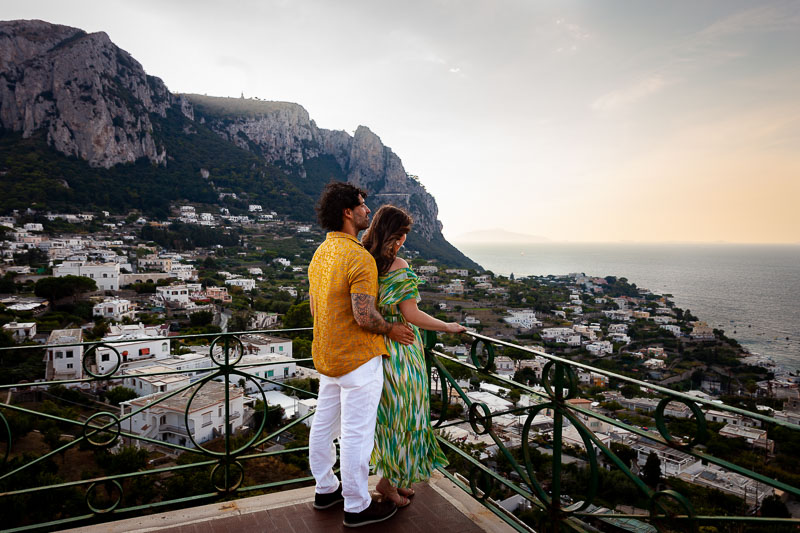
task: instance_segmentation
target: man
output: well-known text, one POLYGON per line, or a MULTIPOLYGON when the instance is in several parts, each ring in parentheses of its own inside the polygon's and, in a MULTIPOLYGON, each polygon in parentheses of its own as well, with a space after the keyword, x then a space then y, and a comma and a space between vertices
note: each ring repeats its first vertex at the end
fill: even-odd
POLYGON ((311 306, 314 323, 312 354, 316 369, 321 373, 317 407, 309 438, 309 460, 312 473, 316 481, 315 509, 325 509, 344 501, 344 526, 356 527, 385 520, 393 516, 397 509, 394 503, 373 501, 368 490, 369 461, 373 448, 377 409, 383 385, 382 355, 386 354, 384 335, 404 344, 411 344, 414 340, 413 331, 406 325, 386 322, 377 310, 378 276, 375 261, 357 239, 358 233, 368 227, 370 210, 365 204, 366 192, 346 183, 332 182, 325 189, 317 207, 319 222, 329 233, 315 253, 308 270, 311 306), (339 436, 341 484, 333 472, 336 455, 333 439, 339 436))

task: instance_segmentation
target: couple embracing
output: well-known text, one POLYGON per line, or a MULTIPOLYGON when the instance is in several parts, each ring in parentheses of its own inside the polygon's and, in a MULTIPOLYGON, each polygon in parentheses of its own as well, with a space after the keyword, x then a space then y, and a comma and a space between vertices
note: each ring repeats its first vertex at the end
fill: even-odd
POLYGON ((309 462, 316 484, 314 508, 325 509, 344 502, 344 526, 355 527, 387 520, 401 507, 408 505, 413 494, 412 484, 429 478, 433 470, 448 463, 430 428, 428 386, 422 339, 419 328, 457 333, 466 329, 456 323, 445 323, 418 309, 418 278, 397 254, 411 228, 412 220, 408 213, 394 206, 381 206, 370 225, 366 192, 346 183, 332 182, 326 188, 317 207, 319 222, 329 233, 315 253, 308 270, 314 330, 312 353, 316 369, 320 372, 318 402, 309 438, 309 462), (381 477, 376 489, 381 497, 373 501, 368 488, 370 462, 381 477), (341 484, 333 470, 336 459, 335 438, 339 439, 341 484), (361 242, 357 237, 361 230, 367 230, 361 242))

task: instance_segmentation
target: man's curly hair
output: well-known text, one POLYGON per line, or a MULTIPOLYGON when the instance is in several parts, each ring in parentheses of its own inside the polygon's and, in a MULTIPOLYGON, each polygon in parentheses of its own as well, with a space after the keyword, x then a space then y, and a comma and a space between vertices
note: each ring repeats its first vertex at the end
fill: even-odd
POLYGON ((364 200, 368 197, 365 191, 345 182, 330 182, 325 188, 316 207, 318 220, 323 229, 330 231, 340 231, 344 225, 343 212, 346 209, 351 209, 357 207, 360 203, 358 196, 361 195, 364 200))

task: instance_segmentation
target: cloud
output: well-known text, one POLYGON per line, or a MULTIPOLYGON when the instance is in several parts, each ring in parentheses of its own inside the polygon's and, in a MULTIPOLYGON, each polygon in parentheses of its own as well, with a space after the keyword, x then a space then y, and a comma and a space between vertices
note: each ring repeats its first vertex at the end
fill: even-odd
POLYGON ((562 18, 555 20, 555 38, 558 43, 556 50, 559 53, 574 53, 578 51, 582 42, 590 39, 590 34, 577 24, 569 22, 562 18))
POLYGON ((451 73, 460 73, 461 69, 460 67, 453 67, 449 69, 450 74, 451 73))
POLYGON ((621 88, 610 92, 596 99, 591 105, 592 109, 599 112, 607 112, 616 111, 630 106, 660 91, 670 84, 660 75, 652 75, 637 81, 630 86, 621 88))

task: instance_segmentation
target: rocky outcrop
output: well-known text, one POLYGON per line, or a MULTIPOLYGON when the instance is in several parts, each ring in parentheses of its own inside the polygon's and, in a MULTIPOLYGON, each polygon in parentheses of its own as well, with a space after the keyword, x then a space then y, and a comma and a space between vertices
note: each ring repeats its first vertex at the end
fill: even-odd
POLYGON ((407 174, 399 157, 381 142, 380 138, 365 126, 359 126, 352 136, 346 132, 318 128, 303 106, 292 103, 210 97, 197 95, 186 95, 207 125, 218 134, 245 149, 257 151, 270 162, 287 167, 303 179, 307 177, 305 163, 310 160, 325 155, 333 156, 349 182, 370 192, 371 204, 391 203, 409 210, 415 220, 415 231, 428 241, 441 231, 441 223, 437 220, 438 210, 434 199, 417 180, 407 174))
MULTIPOLYGON (((370 191, 370 206, 391 203, 407 208, 415 218, 415 232, 428 241, 441 237, 441 225, 435 200, 416 179, 407 174, 399 157, 366 127, 360 126, 354 134, 318 128, 305 109, 298 104, 247 99, 205 97, 197 95, 172 95, 160 79, 148 75, 133 57, 113 44, 104 32, 89 34, 79 29, 34 20, 0 22, 0 128, 21 133, 25 138, 42 132, 49 144, 61 153, 85 160, 92 166, 105 168, 146 158, 157 164, 166 164, 167 154, 158 134, 171 106, 190 120, 183 123, 182 135, 193 135, 203 122, 220 136, 277 164, 299 179, 308 179, 307 164, 316 158, 332 157, 348 181, 370 191)), ((317 172, 315 184, 329 178, 317 172)), ((208 180, 208 170, 199 174, 208 180)))
MULTIPOLYGON (((116 164, 131 162, 144 157, 157 164, 166 162, 166 152, 154 139, 150 113, 164 117, 168 108, 173 104, 173 98, 161 80, 146 74, 141 65, 126 52, 113 44, 104 32, 88 34, 78 29, 36 21, 0 22, 0 127, 28 136, 44 130, 49 144, 60 152, 86 160, 93 166, 108 168, 116 164)), ((182 106, 183 114, 191 114, 191 107, 182 106)))

